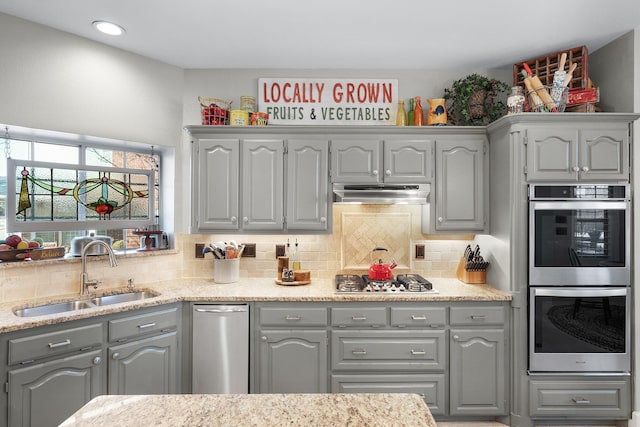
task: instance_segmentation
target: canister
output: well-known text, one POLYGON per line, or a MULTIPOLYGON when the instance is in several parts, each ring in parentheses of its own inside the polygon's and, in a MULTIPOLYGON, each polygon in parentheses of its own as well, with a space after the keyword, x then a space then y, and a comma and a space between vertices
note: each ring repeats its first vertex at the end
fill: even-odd
POLYGON ((240 99, 240 109, 248 112, 251 113, 256 111, 256 98, 252 96, 241 96, 240 99))
POLYGON ((247 111, 243 110, 232 110, 230 113, 230 125, 233 126, 244 126, 249 124, 249 114, 247 111))

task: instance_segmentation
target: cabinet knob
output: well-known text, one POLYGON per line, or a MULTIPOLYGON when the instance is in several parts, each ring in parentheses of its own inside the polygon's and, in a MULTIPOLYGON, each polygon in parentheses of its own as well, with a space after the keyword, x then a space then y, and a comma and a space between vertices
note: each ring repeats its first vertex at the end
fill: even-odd
POLYGON ((113 360, 117 360, 119 357, 120 356, 118 352, 116 352, 111 355, 113 356, 111 356, 113 360))
POLYGON ((243 217, 243 221, 246 225, 247 223, 248 225, 249 221, 248 217, 243 217))
POLYGON ((385 173, 386 176, 391 176, 391 170, 386 170, 385 173))
POLYGON ((572 168, 573 172, 579 172, 580 168, 577 166, 575 166, 572 168))
POLYGON ((262 336, 261 339, 264 343, 265 342, 269 339, 265 336, 262 336))
POLYGON ((237 217, 233 216, 229 219, 231 219, 231 223, 235 224, 236 222, 237 224, 237 217))
POLYGON ((458 341, 459 340, 459 336, 457 335, 453 335, 452 339, 455 341, 458 341))
POLYGON ((327 220, 326 217, 321 217, 320 220, 321 223, 326 223, 327 220))
POLYGON ((94 356, 93 363, 95 365, 100 365, 102 361, 101 358, 102 357, 97 356, 95 358, 94 356))
POLYGON ((437 218, 438 222, 442 223, 443 221, 443 217, 439 217, 437 218))
POLYGON ((586 166, 583 166, 582 169, 583 172, 588 172, 589 170, 590 169, 586 166))
POLYGON ((374 176, 377 176, 379 172, 377 171, 379 170, 373 170, 372 173, 374 176))

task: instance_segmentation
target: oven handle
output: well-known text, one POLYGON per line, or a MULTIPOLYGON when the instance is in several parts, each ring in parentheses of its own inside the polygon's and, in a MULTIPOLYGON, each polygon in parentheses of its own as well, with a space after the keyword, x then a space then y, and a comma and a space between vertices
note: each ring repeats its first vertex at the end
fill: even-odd
POLYGON ((549 296, 572 297, 598 297, 621 296, 626 296, 628 292, 628 288, 572 288, 556 288, 532 288, 532 292, 534 296, 549 296))
POLYGON ((571 201, 552 201, 554 202, 546 201, 542 202, 538 201, 531 201, 530 205, 533 210, 572 210, 591 209, 614 210, 624 210, 629 208, 630 204, 626 201, 583 201, 573 200, 571 201))

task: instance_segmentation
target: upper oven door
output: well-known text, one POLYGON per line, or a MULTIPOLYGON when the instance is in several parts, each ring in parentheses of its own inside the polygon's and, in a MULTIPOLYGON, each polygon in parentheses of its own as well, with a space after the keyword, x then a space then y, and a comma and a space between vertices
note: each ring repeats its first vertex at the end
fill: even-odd
POLYGON ((630 279, 630 216, 629 201, 624 200, 610 201, 537 201, 530 201, 529 224, 529 285, 534 286, 628 286, 630 279))

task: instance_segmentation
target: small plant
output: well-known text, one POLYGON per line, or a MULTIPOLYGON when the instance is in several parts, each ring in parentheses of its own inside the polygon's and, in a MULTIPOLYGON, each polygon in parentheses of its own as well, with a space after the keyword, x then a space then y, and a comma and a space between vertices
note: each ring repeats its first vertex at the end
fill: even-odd
POLYGON ((502 100, 496 100, 500 93, 506 92, 510 87, 506 83, 473 73, 462 79, 454 81, 451 88, 445 88, 444 98, 448 103, 447 109, 450 116, 450 121, 452 125, 471 126, 482 126, 492 122, 503 116, 506 112, 506 106, 502 100))

